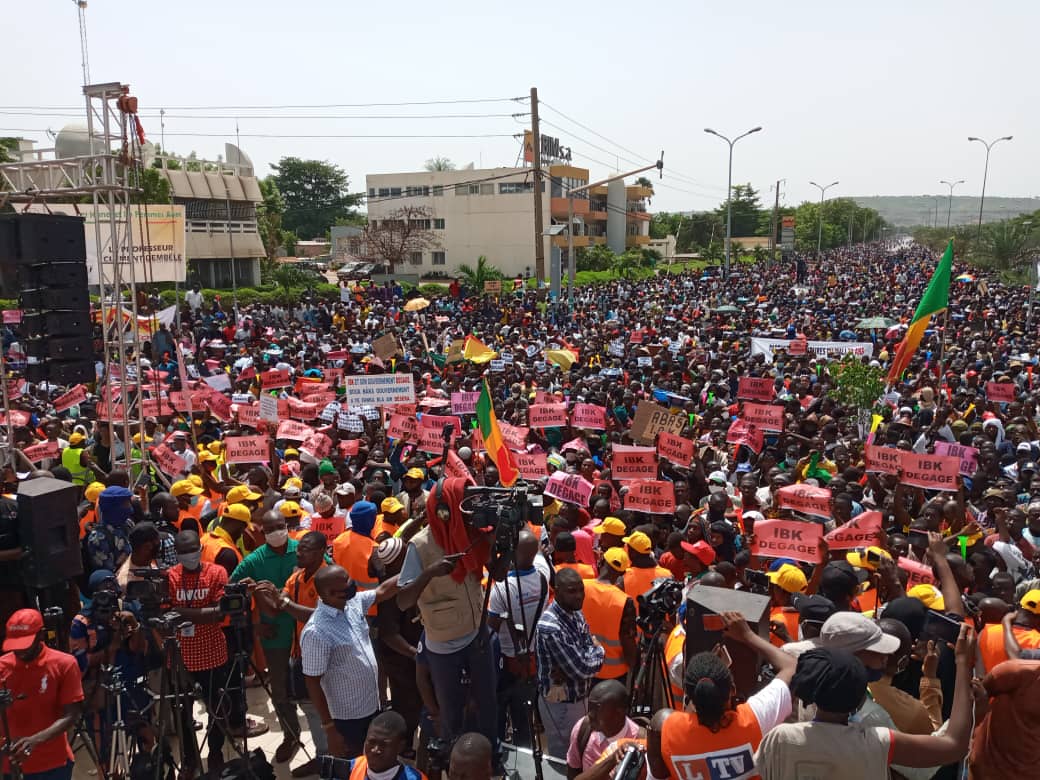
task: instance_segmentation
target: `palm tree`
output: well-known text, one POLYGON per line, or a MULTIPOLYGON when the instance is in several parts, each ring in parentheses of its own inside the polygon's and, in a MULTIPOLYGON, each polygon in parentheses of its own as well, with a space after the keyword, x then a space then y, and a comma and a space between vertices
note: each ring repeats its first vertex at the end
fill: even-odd
POLYGON ((1040 246, 1037 233, 1030 232, 1028 226, 1016 221, 1005 220, 984 227, 976 248, 977 258, 980 264, 1001 272, 1005 277, 1012 279, 1017 277, 1028 268, 1029 260, 1036 255, 1040 246))
POLYGON ((456 272, 458 276, 469 289, 477 293, 483 292, 484 282, 489 281, 500 280, 504 278, 504 274, 489 262, 486 256, 482 255, 478 257, 477 264, 475 269, 466 264, 459 265, 456 272))
POLYGON ((271 279, 277 285, 282 288, 285 300, 291 303, 291 289, 294 287, 301 287, 305 285, 306 281, 303 272, 298 268, 288 263, 281 263, 274 271, 271 275, 271 279))

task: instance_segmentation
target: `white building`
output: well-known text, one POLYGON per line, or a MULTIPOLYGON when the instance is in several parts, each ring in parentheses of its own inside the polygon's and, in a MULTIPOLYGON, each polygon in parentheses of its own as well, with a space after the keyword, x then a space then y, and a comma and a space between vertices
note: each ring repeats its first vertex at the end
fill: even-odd
MULTIPOLYGON (((402 272, 451 276, 460 264, 474 265, 481 254, 506 275, 533 275, 535 268, 533 185, 534 174, 532 168, 494 168, 477 170, 426 171, 389 174, 371 174, 366 177, 369 221, 379 223, 404 206, 421 206, 431 210, 430 227, 437 237, 438 246, 414 254, 402 272)), ((616 252, 649 243, 649 219, 644 200, 652 193, 647 187, 625 186, 620 182, 575 194, 573 210, 575 219, 573 244, 577 248, 606 243, 616 252)), ((568 212, 567 188, 589 183, 589 170, 568 165, 547 166, 548 180, 543 185, 543 225, 566 224, 568 212)), ((567 234, 545 237, 547 264, 566 259, 567 234)))

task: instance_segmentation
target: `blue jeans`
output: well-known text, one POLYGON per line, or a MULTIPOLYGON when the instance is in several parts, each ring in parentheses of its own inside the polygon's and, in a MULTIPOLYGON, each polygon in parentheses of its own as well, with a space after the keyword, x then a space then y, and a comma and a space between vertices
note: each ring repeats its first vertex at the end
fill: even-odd
MULTIPOLYGON (((52 769, 34 773, 22 773, 23 780, 71 780, 74 765, 72 761, 52 769)), ((11 776, 5 773, 2 780, 10 780, 11 776)))
POLYGON ((427 655, 430 674, 440 712, 440 736, 444 739, 451 741, 467 731, 476 731, 486 736, 497 752, 497 711, 496 694, 497 682, 491 638, 477 636, 468 646, 452 653, 444 654, 428 651, 427 655), (460 683, 464 670, 468 673, 469 683, 464 686, 460 683))
POLYGON ((586 699, 576 702, 547 702, 543 696, 538 696, 538 705, 545 736, 545 751, 546 755, 559 760, 565 762, 574 725, 587 713, 586 699))

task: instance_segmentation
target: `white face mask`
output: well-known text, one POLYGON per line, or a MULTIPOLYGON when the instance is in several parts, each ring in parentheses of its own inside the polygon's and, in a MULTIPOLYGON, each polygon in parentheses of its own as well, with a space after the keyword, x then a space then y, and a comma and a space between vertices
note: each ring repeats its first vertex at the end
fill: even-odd
POLYGON ((179 554, 177 555, 178 561, 184 568, 190 571, 194 571, 199 568, 201 560, 201 551, 191 553, 179 554))
POLYGON ((384 772, 376 772, 369 768, 366 775, 368 780, 393 780, 401 768, 399 764, 384 772))
POLYGON ((272 547, 280 547, 286 544, 289 537, 287 529, 281 529, 265 534, 265 540, 268 545, 272 547))

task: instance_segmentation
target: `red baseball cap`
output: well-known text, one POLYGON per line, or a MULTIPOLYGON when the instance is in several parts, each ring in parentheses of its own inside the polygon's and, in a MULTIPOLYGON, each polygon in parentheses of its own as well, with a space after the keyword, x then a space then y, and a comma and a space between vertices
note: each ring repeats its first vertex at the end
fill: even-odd
POLYGON ((15 611, 8 620, 6 626, 6 633, 2 648, 4 652, 28 649, 34 642, 37 636, 44 627, 42 614, 38 610, 28 608, 15 611))
POLYGON ((695 543, 686 542, 686 541, 681 542, 681 548, 695 557, 700 560, 703 565, 708 566, 712 564, 715 560, 716 556, 714 549, 704 541, 701 540, 695 543))

